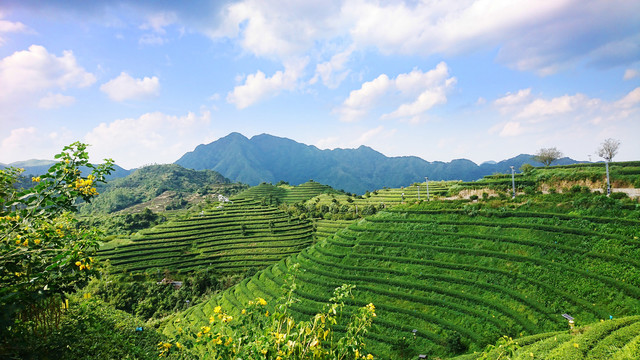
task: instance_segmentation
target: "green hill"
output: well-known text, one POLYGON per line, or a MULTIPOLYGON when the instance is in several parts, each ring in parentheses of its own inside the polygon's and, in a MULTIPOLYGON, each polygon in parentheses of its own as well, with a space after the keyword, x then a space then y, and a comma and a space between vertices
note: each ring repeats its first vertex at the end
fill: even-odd
MULTIPOLYGON (((572 198, 563 194, 564 205, 559 207, 556 197, 540 196, 519 202, 493 200, 474 204, 467 202, 433 202, 416 205, 399 205, 358 222, 296 255, 283 259, 227 291, 219 298, 193 307, 179 317, 196 326, 204 324, 216 304, 238 309, 257 297, 264 297, 270 304, 281 295, 282 279, 294 263, 300 263, 295 294, 301 301, 291 308, 301 318, 317 312, 322 304, 327 302, 333 289, 345 283, 356 285, 353 298, 344 309, 350 314, 357 307, 373 301, 378 315, 367 337, 367 349, 381 359, 414 358, 419 354, 428 354, 429 358, 451 356, 469 351, 479 351, 503 335, 518 337, 565 330, 568 322, 560 315, 567 313, 574 317, 578 326, 609 318, 640 314, 640 242, 638 235, 640 216, 636 206, 627 207, 613 198, 606 216, 588 216, 583 200, 596 203, 604 196, 579 194, 572 198), (549 202, 557 205, 549 210, 549 202)), ((176 329, 170 321, 163 330, 170 335, 176 329)))
MULTIPOLYGON (((156 205, 155 211, 163 211, 167 209, 183 208, 190 203, 203 201, 208 197, 217 200, 217 194, 230 195, 247 187, 240 184, 232 184, 230 180, 224 177, 215 171, 207 170, 198 171, 184 168, 174 164, 166 165, 150 165, 139 169, 125 177, 112 180, 105 184, 99 184, 97 189, 100 194, 91 204, 87 204, 80 209, 83 214, 94 213, 110 213, 148 202, 147 206, 156 205), (158 198, 157 204, 151 204, 153 200, 158 198)), ((144 206, 137 208, 138 212, 144 210, 144 206)))
POLYGON ((505 359, 507 353, 514 360, 546 359, 551 360, 599 360, 603 359, 622 360, 640 359, 640 315, 598 322, 569 331, 562 331, 540 334, 511 340, 505 339, 482 353, 472 354, 458 357, 454 360, 470 360, 483 359, 492 360, 505 359))
POLYGON ((214 268, 218 273, 241 272, 251 268, 262 268, 275 262, 288 255, 297 253, 313 242, 313 228, 310 222, 291 218, 285 213, 273 207, 262 206, 258 202, 250 200, 238 200, 223 205, 216 209, 204 211, 199 215, 162 224, 147 231, 130 243, 112 248, 108 245, 98 252, 100 258, 109 259, 116 271, 174 270, 185 271, 200 267, 214 268))

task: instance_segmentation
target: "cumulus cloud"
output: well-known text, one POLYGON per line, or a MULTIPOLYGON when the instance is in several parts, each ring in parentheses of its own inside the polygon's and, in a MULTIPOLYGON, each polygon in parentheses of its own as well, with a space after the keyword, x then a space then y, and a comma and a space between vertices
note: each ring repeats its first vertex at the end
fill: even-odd
POLYGON ((38 107, 46 109, 51 109, 68 106, 72 105, 75 101, 75 98, 72 96, 67 96, 59 93, 55 94, 49 92, 46 96, 41 99, 38 103, 38 107))
POLYGON ((299 86, 299 79, 303 74, 304 69, 308 63, 308 59, 298 59, 285 63, 285 71, 277 71, 273 76, 268 77, 260 70, 253 74, 248 75, 243 85, 236 86, 232 92, 228 93, 227 98, 227 102, 234 104, 239 109, 243 109, 265 98, 275 96, 284 90, 293 91, 299 86))
POLYGON ((38 94, 44 90, 55 89, 81 88, 92 85, 96 80, 95 76, 78 65, 72 51, 64 51, 61 57, 49 53, 43 46, 31 45, 28 50, 16 52, 0 61, 0 101, 14 101, 26 95, 38 94))
POLYGON ((92 145, 91 149, 95 156, 101 158, 108 157, 113 158, 117 164, 126 168, 138 167, 144 164, 173 162, 186 152, 192 150, 196 145, 213 140, 208 137, 209 131, 208 126, 211 120, 210 112, 204 110, 199 116, 191 112, 183 116, 168 115, 160 112, 147 113, 137 118, 119 119, 109 123, 102 123, 84 137, 84 141, 92 145))
POLYGON ((343 102, 342 106, 334 110, 340 117, 341 121, 356 121, 366 115, 373 109, 378 106, 384 97, 386 102, 392 101, 397 108, 392 112, 381 115, 381 119, 396 118, 407 118, 413 121, 417 120, 435 105, 447 103, 447 93, 452 89, 456 82, 455 77, 449 77, 449 70, 445 62, 441 62, 432 70, 425 72, 415 69, 409 73, 400 74, 394 79, 390 79, 385 73, 371 81, 363 83, 360 89, 351 91, 349 97, 343 102))
POLYGON ((160 85, 159 80, 156 76, 149 78, 148 76, 141 79, 135 79, 125 72, 122 72, 119 76, 100 86, 100 90, 107 94, 111 100, 118 101, 118 102, 133 99, 141 99, 159 95, 160 85))
POLYGON ((66 129, 61 129, 56 132, 44 132, 32 126, 18 128, 11 130, 5 138, 0 137, 0 162, 9 163, 17 160, 40 159, 52 159, 55 154, 60 152, 61 149, 73 141, 71 133, 66 129))
POLYGON ((548 99, 540 97, 534 98, 530 94, 530 89, 522 90, 515 94, 509 94, 495 101, 499 111, 505 116, 505 120, 495 125, 489 129, 489 133, 497 133, 504 138, 526 134, 551 132, 560 133, 563 128, 568 133, 574 133, 578 131, 588 131, 583 127, 587 124, 605 128, 613 124, 633 119, 640 111, 640 86, 617 100, 613 101, 606 101, 596 98, 591 98, 583 94, 578 93, 574 95, 564 95, 548 99))

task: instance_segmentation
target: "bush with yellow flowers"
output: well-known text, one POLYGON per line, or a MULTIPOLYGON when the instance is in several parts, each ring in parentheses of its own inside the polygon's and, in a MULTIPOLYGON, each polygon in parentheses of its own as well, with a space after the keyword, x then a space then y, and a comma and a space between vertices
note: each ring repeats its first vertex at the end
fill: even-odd
POLYGON ((227 359, 270 359, 283 360, 306 359, 329 359, 370 360, 375 357, 366 351, 364 337, 376 316, 374 304, 369 304, 360 308, 350 317, 344 317, 344 300, 351 295, 354 285, 344 285, 334 290, 333 296, 321 311, 306 321, 296 321, 289 312, 292 304, 298 301, 294 296, 295 286, 294 277, 290 276, 285 283, 285 291, 272 314, 267 309, 267 300, 260 298, 250 301, 244 309, 231 313, 219 306, 215 307, 207 323, 194 330, 185 330, 178 328, 179 333, 174 340, 157 344, 161 356, 177 352, 182 352, 185 358, 227 359), (342 334, 336 333, 337 328, 342 329, 342 334))
POLYGON ((37 322, 33 326, 39 326, 38 321, 51 325, 41 311, 45 308, 55 308, 50 300, 76 288, 87 280, 94 271, 94 259, 92 255, 97 248, 98 232, 80 228, 72 215, 81 200, 88 202, 98 194, 95 188, 96 182, 104 182, 106 177, 113 169, 112 160, 106 160, 101 166, 89 163, 86 144, 76 142, 64 148, 62 152, 54 157, 59 161, 50 168, 46 174, 32 178, 33 186, 27 189, 19 189, 16 185, 23 170, 14 168, 0 170, 0 285, 0 337, 7 339, 15 325, 16 320, 37 322), (83 177, 80 167, 90 170, 89 176, 83 177))

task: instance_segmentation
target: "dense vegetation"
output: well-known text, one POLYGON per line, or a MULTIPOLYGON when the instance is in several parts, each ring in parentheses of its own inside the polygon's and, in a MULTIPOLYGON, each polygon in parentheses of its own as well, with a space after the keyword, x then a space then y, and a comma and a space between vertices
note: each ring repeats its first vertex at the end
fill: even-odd
POLYGON ((98 213, 111 213, 139 205, 131 212, 139 212, 148 207, 155 212, 167 210, 184 208, 190 204, 212 198, 217 201, 217 194, 228 196, 246 188, 240 184, 233 184, 217 172, 209 170, 196 171, 169 164, 171 165, 149 165, 137 170, 127 177, 115 179, 97 188, 100 195, 90 204, 85 204, 81 210, 83 214, 98 213))

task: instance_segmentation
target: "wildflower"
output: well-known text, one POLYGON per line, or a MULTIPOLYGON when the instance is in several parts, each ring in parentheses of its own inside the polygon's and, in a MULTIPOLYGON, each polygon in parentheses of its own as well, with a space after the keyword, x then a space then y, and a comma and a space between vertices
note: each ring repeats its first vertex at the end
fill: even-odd
POLYGON ((233 320, 233 317, 231 316, 224 316, 222 319, 223 322, 226 323, 231 322, 229 321, 233 320))
POLYGON ((76 266, 80 266, 83 264, 79 261, 76 261, 75 264, 76 266))
POLYGON ((228 340, 226 340, 224 345, 227 346, 229 346, 233 341, 234 340, 230 337, 228 338, 226 339, 228 340))
POLYGON ((262 298, 258 298, 257 303, 262 306, 268 305, 267 304, 266 300, 262 298))
POLYGON ((246 309, 242 309, 241 314, 244 315, 246 314, 246 309))
POLYGON ((263 355, 266 355, 268 351, 267 349, 262 349, 261 352, 263 355))
POLYGON ((268 317, 269 315, 269 311, 266 311, 265 316, 268 317))
POLYGON ((36 245, 39 245, 41 241, 40 239, 35 239, 34 242, 36 245))
POLYGON ((27 239, 21 244, 26 247, 27 247, 29 243, 29 240, 27 239))
POLYGON ((214 313, 220 313, 221 311, 221 306, 216 306, 214 309, 214 313))
POLYGON ((80 265, 79 268, 79 270, 84 270, 85 269, 85 265, 80 265))
POLYGON ((35 182, 40 182, 41 180, 40 176, 36 176, 38 177, 32 177, 32 181, 35 182))
POLYGON ((211 329, 210 327, 206 326, 202 326, 201 329, 204 334, 208 333, 211 329))
POLYGON ((579 344, 578 343, 574 343, 573 345, 575 348, 579 348, 579 344))
POLYGON ((374 356, 373 355, 369 353, 366 357, 367 360, 373 360, 374 358, 374 356))
POLYGON ((176 348, 181 349, 183 348, 182 344, 181 344, 178 342, 176 342, 176 348))
POLYGON ((359 350, 357 348, 355 351, 355 359, 358 359, 360 356, 359 350))
POLYGON ((214 321, 215 323, 215 318, 214 316, 210 316, 209 321, 209 322, 211 325, 214 321))

